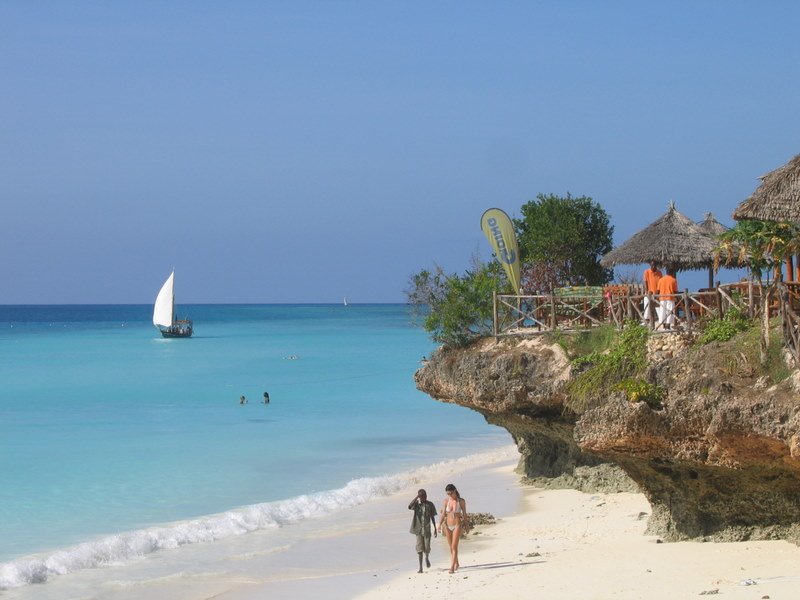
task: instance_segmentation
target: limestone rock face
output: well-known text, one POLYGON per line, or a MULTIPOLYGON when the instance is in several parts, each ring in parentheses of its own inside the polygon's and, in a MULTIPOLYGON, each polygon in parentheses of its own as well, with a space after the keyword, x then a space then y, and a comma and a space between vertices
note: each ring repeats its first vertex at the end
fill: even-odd
POLYGON ((512 346, 485 339, 465 349, 455 349, 445 352, 436 352, 424 367, 416 373, 415 380, 418 388, 440 401, 454 403, 488 413, 501 413, 509 411, 541 415, 560 413, 563 402, 558 391, 570 375, 569 359, 558 345, 548 345, 534 338, 512 346))
POLYGON ((462 405, 482 413, 488 422, 504 427, 510 432, 522 456, 517 471, 541 486, 556 487, 572 487, 586 491, 635 491, 637 487, 619 468, 579 449, 574 438, 574 418, 563 415, 564 397, 561 389, 570 376, 570 366, 568 358, 559 346, 546 344, 538 338, 511 345, 485 340, 465 349, 437 351, 415 377, 417 387, 437 400, 462 405))
POLYGON ((654 507, 647 531, 670 540, 699 538, 727 540, 784 538, 798 540, 800 529, 800 376, 770 387, 713 346, 683 348, 668 357, 661 353, 645 377, 668 391, 660 409, 629 401, 620 393, 580 415, 565 413, 563 385, 569 379, 569 362, 560 347, 536 340, 517 343, 485 341, 465 349, 436 352, 415 377, 418 388, 439 400, 463 405, 481 412, 488 421, 508 428, 521 451, 520 472, 537 482, 583 489, 627 490, 637 485, 654 507))

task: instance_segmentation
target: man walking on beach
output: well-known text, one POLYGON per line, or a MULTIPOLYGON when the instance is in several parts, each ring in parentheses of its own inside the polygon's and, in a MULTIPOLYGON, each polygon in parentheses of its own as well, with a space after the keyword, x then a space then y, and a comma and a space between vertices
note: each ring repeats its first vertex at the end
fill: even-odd
POLYGON ((431 547, 431 534, 433 530, 433 537, 437 537, 437 531, 435 519, 437 513, 435 505, 431 502, 427 500, 427 495, 426 490, 420 489, 416 497, 409 503, 408 508, 414 511, 410 531, 411 533, 416 535, 416 550, 418 554, 419 562, 419 568, 418 573, 423 573, 423 552, 425 555, 426 568, 430 568, 431 564, 429 558, 431 547))

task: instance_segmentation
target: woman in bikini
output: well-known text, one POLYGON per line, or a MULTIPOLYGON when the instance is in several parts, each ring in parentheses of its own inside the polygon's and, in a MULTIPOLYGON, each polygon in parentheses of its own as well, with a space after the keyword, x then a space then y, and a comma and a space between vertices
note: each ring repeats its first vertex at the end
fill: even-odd
POLYGON ((461 498, 459 492, 453 484, 448 484, 445 489, 447 496, 443 504, 440 522, 441 531, 446 535, 451 554, 451 563, 449 573, 452 573, 459 568, 458 553, 458 547, 462 529, 466 525, 467 517, 465 500, 461 498))

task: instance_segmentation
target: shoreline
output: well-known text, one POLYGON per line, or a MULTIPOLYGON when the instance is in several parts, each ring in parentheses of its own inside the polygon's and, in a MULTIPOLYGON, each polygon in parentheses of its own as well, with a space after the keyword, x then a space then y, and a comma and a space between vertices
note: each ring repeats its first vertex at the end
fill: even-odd
MULTIPOLYGON (((427 486, 437 502, 445 484, 470 472, 484 478, 497 464, 505 464, 512 470, 518 459, 515 446, 505 445, 490 450, 381 477, 353 480, 344 488, 299 497, 282 502, 240 508, 199 520, 172 523, 158 529, 161 549, 117 560, 120 542, 124 543, 131 533, 101 539, 84 547, 77 546, 39 557, 54 574, 63 573, 44 582, 6 588, 0 595, 9 600, 39 598, 83 598, 90 589, 94 597, 119 600, 157 597, 163 600, 183 600, 187 598, 245 597, 254 587, 265 586, 271 597, 305 597, 303 590, 317 580, 353 575, 355 580, 342 588, 348 591, 339 597, 347 598, 374 585, 372 574, 392 572, 410 557, 415 563, 414 538, 408 532, 408 501, 420 486, 427 486), (279 517, 286 525, 270 526, 247 533, 170 547, 163 532, 174 532, 174 543, 186 538, 191 531, 219 532, 219 525, 251 517, 260 510, 279 517), (62 571, 66 560, 86 561, 85 567, 71 572, 62 571), (274 595, 284 588, 300 591, 287 591, 285 595, 274 595), (96 554, 103 562, 92 566, 96 554), (342 502, 350 503, 348 507, 334 508, 342 502)), ((153 543, 152 530, 143 530, 135 537, 145 543, 153 543)), ((514 495, 502 493, 496 504, 507 504, 514 495)), ((506 476, 506 484, 511 485, 515 477, 506 476)), ((17 563, 21 568, 28 568, 24 560, 17 563)))
MULTIPOLYGON (((311 536, 297 552, 298 559, 319 559, 319 567, 294 564, 290 570, 269 581, 206 597, 219 600, 299 599, 318 596, 331 600, 348 600, 417 571, 418 566, 414 537, 409 532, 411 513, 406 506, 420 488, 425 488, 438 509, 444 497, 444 486, 455 481, 459 488, 469 489, 468 511, 508 515, 515 514, 521 507, 522 494, 516 483, 519 477, 513 472, 519 459, 514 447, 513 454, 480 466, 463 469, 449 469, 440 476, 421 479, 408 489, 383 498, 364 510, 363 519, 352 520, 361 509, 356 507, 343 516, 340 531, 333 535, 311 536)), ((431 567, 425 574, 431 574, 440 568, 445 569, 449 561, 449 555, 442 535, 432 540, 431 567)))
POLYGON ((166 600, 224 600, 297 599, 317 596, 332 600, 403 600, 418 595, 455 595, 461 600, 483 600, 539 597, 560 599, 669 600, 705 594, 744 600, 796 598, 800 592, 800 548, 784 541, 716 543, 686 542, 660 543, 656 537, 643 535, 651 507, 640 493, 584 493, 569 489, 547 490, 522 484, 514 471, 518 457, 514 448, 479 466, 447 465, 423 473, 405 489, 332 514, 283 527, 147 555, 138 562, 106 566, 56 578, 50 583, 6 590, 2 595, 9 600, 84 598, 88 590, 103 600, 137 600, 145 596, 166 600), (439 508, 446 483, 454 482, 467 500, 467 511, 491 513, 498 521, 492 525, 477 525, 460 546, 461 570, 448 575, 449 553, 442 535, 432 541, 431 568, 419 575, 413 536, 408 533, 410 514, 406 505, 422 486, 439 508))

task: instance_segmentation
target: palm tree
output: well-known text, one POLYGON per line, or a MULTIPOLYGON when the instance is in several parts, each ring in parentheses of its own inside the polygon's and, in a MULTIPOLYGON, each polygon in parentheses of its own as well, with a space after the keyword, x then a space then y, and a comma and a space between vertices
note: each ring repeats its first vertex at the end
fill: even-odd
POLYGON ((726 265, 737 264, 750 267, 752 277, 761 283, 762 294, 760 299, 762 320, 760 343, 760 360, 762 365, 766 364, 770 339, 769 328, 769 300, 773 295, 780 281, 779 277, 773 278, 768 286, 764 280, 774 269, 782 264, 786 257, 796 254, 800 248, 800 230, 795 223, 747 219, 737 222, 736 226, 719 235, 720 243, 715 252, 715 268, 718 268, 721 258, 726 265))

